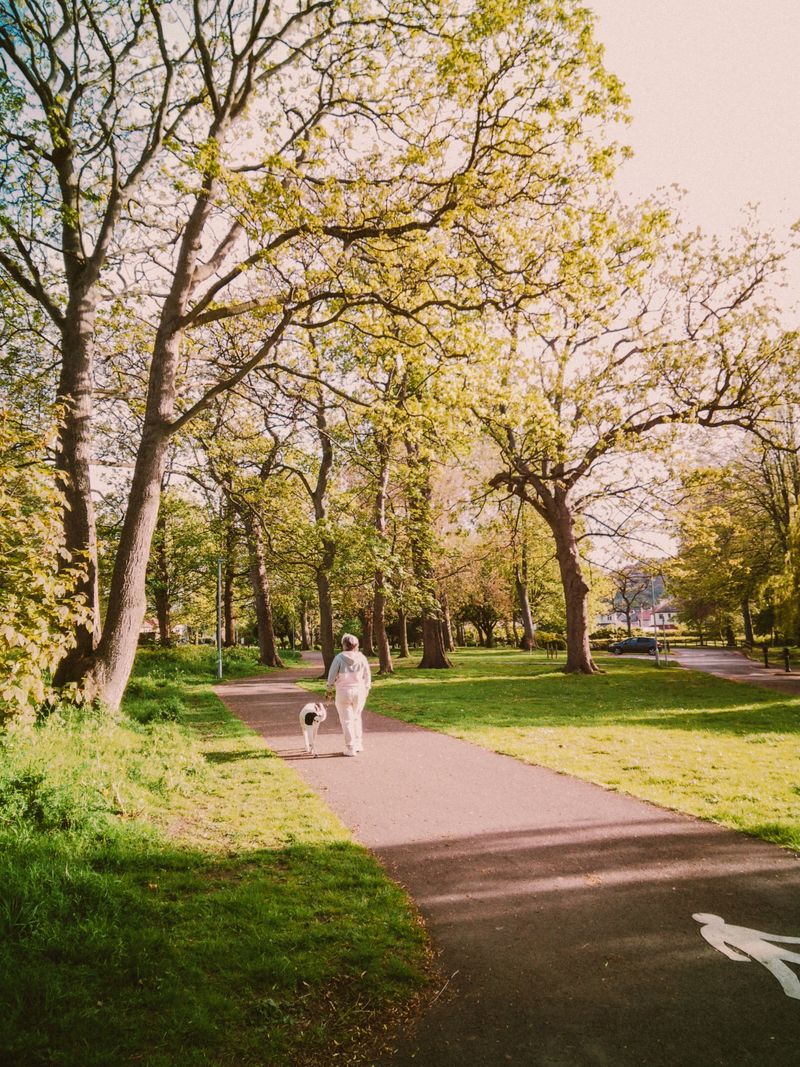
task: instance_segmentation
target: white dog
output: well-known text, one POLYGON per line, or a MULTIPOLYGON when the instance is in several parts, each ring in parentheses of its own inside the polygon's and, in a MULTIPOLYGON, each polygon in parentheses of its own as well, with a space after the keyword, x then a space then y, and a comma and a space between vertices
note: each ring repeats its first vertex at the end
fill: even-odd
POLYGON ((316 757, 315 743, 320 724, 327 718, 327 712, 323 703, 308 703, 301 708, 299 715, 304 740, 306 752, 316 757))

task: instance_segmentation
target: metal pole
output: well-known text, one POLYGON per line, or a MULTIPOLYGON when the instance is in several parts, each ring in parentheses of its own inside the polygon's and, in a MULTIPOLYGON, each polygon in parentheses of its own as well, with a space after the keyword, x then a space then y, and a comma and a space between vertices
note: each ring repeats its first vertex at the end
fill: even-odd
POLYGON ((217 671, 217 678, 221 679, 223 675, 222 650, 222 558, 218 557, 217 576, 216 617, 217 671))
POLYGON ((653 620, 653 626, 655 641, 655 658, 656 666, 660 667, 658 640, 658 631, 656 617, 656 607, 655 596, 654 577, 651 577, 651 597, 653 620))

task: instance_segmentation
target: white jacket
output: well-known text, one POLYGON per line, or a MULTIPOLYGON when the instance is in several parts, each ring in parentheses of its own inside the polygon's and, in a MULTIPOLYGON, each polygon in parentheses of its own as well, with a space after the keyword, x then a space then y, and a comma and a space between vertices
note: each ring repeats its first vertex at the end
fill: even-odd
POLYGON ((338 689, 361 686, 368 692, 371 686, 371 672, 369 664, 365 656, 357 650, 339 652, 334 659, 329 670, 327 681, 328 686, 334 686, 338 689))

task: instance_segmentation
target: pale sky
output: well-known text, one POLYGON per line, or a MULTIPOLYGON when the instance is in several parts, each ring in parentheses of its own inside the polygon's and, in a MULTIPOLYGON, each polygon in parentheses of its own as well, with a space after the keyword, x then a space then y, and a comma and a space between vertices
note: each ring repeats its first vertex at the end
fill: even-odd
MULTIPOLYGON (((606 47, 606 66, 623 80, 631 100, 632 125, 621 130, 619 139, 633 147, 636 156, 625 165, 618 181, 621 192, 641 194, 675 183, 687 190, 684 218, 690 225, 725 233, 736 225, 741 208, 748 203, 760 203, 760 216, 767 227, 783 232, 800 217, 800 0, 586 0, 598 17, 597 35, 606 47)), ((800 263, 791 275, 800 281, 800 263)))

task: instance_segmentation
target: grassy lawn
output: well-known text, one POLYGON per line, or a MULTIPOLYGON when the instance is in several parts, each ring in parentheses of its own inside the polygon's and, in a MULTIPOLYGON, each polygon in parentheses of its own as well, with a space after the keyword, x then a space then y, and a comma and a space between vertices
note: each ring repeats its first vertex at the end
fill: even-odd
POLYGON ((542 654, 500 650, 464 650, 454 656, 456 667, 453 671, 421 671, 403 665, 392 678, 375 681, 368 706, 375 710, 462 738, 478 745, 733 827, 800 851, 800 699, 672 667, 657 669, 651 659, 597 658, 606 673, 591 677, 565 675, 542 654))
MULTIPOLYGON (((363 1058, 388 1017, 407 1011, 426 981, 428 958, 424 933, 406 898, 300 779, 221 705, 211 690, 213 649, 184 649, 171 653, 143 651, 126 699, 126 714, 116 718, 85 713, 54 716, 40 727, 11 729, 0 743, 0 1063, 94 1067, 127 1064, 167 1067, 202 1065, 322 1065, 360 1062, 355 1045, 364 1041, 363 1058)), ((228 662, 227 676, 254 673, 253 660, 240 654, 228 662)))

